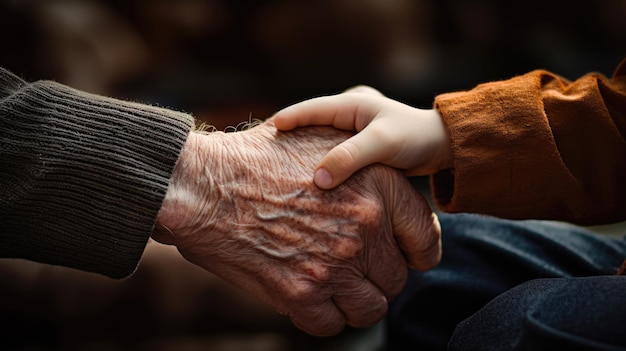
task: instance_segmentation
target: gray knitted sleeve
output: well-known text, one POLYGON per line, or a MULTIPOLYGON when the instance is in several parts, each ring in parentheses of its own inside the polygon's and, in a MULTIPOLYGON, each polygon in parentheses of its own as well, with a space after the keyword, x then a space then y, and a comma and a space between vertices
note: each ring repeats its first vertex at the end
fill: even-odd
POLYGON ((115 278, 129 276, 136 267, 151 233, 177 159, 194 121, 191 116, 165 109, 88 94, 51 81, 26 82, 0 67, 0 257, 24 259, 99 273, 115 278))

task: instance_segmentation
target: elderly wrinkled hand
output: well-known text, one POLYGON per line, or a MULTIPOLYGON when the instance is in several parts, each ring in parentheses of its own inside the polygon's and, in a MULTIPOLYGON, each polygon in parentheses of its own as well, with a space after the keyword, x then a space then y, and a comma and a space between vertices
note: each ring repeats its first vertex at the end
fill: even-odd
POLYGON ((382 319, 387 311, 387 302, 399 293, 405 284, 408 266, 421 270, 431 269, 439 262, 441 251, 439 222, 428 204, 400 172, 382 165, 375 165, 362 169, 340 186, 330 191, 316 187, 311 176, 315 166, 328 151, 352 135, 327 127, 308 127, 289 132, 278 132, 271 118, 258 126, 236 133, 191 133, 179 160, 159 216, 153 238, 163 243, 175 245, 185 258, 274 306, 278 312, 287 315, 297 327, 313 335, 335 335, 346 326, 363 327, 372 325, 382 319))

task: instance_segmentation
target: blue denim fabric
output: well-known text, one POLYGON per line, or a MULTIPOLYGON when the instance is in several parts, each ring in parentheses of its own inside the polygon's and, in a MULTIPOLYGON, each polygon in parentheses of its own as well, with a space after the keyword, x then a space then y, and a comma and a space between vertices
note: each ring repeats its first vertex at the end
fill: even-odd
POLYGON ((611 344, 626 347, 626 277, 614 275, 626 255, 626 240, 598 235, 579 227, 561 223, 541 221, 512 221, 471 214, 439 214, 442 227, 443 257, 439 266, 427 272, 410 271, 407 285, 401 295, 391 302, 386 324, 386 347, 387 351, 406 350, 445 350, 450 341, 450 350, 540 350, 545 349, 592 350, 613 349, 611 344))

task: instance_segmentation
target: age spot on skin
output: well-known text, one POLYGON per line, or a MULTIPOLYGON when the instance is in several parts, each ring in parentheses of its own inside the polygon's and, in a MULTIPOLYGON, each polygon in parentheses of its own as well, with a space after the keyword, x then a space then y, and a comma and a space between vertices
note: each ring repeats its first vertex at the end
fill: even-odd
POLYGON ((333 249, 335 256, 341 259, 348 259, 353 257, 357 257, 363 248, 363 243, 355 237, 349 238, 343 237, 337 241, 336 239, 336 244, 333 249))
POLYGON ((311 261, 303 261, 300 265, 300 267, 305 274, 314 278, 320 281, 325 281, 329 279, 329 273, 327 268, 316 262, 311 261))

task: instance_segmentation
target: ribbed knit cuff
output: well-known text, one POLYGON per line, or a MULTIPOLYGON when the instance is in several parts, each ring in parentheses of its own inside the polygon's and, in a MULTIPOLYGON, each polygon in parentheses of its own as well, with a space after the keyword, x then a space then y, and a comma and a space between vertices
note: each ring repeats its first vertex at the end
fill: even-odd
POLYGON ((21 258, 95 272, 116 278, 128 276, 136 267, 151 233, 177 159, 194 122, 192 116, 165 109, 127 102, 86 93, 49 81, 42 81, 26 84, 6 71, 0 70, 0 153, 0 183, 4 193, 0 199, 2 226, 0 237, 0 256, 21 258))

